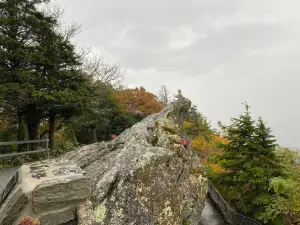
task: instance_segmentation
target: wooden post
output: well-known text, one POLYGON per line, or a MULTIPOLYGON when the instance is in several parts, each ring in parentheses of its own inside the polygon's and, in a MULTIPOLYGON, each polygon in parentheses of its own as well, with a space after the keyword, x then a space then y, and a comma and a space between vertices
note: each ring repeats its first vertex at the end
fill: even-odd
POLYGON ((49 144, 48 134, 47 136, 46 134, 46 148, 48 160, 50 157, 49 144))

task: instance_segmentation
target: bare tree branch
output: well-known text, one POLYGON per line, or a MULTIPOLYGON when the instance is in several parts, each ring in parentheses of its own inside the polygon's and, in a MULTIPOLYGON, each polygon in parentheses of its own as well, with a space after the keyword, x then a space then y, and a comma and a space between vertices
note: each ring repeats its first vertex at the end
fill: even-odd
POLYGON ((53 18, 53 19, 57 20, 58 24, 57 23, 56 31, 62 35, 67 39, 70 39, 74 37, 81 32, 81 25, 74 22, 70 24, 66 24, 62 21, 60 20, 65 10, 63 9, 58 5, 51 2, 47 3, 44 3, 40 5, 40 10, 46 15, 53 18))
POLYGON ((81 25, 74 22, 70 24, 61 24, 60 27, 61 31, 60 31, 63 36, 67 39, 70 39, 74 37, 81 32, 82 25, 81 27, 81 25))
POLYGON ((162 104, 166 105, 170 102, 171 98, 170 94, 172 93, 167 89, 168 88, 164 85, 162 85, 159 90, 157 95, 159 100, 162 104))
POLYGON ((91 51, 91 47, 85 47, 81 46, 80 49, 77 50, 77 54, 79 57, 80 62, 84 62, 86 58, 86 56, 87 58, 89 54, 90 56, 92 49, 91 51))
POLYGON ((85 72, 95 80, 103 83, 112 85, 115 88, 120 88, 122 85, 124 81, 124 75, 125 69, 121 68, 119 64, 115 63, 109 63, 105 61, 103 56, 99 54, 88 54, 84 59, 82 68, 84 72, 85 72))
POLYGON ((65 10, 63 9, 58 5, 51 2, 47 3, 44 3, 39 6, 41 7, 40 9, 46 16, 50 16, 55 19, 58 20, 61 18, 64 13, 65 10))

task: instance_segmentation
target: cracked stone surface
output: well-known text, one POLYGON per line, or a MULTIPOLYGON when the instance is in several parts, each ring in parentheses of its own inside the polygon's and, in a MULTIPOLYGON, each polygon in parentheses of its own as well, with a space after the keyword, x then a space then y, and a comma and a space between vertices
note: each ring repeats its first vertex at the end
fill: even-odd
POLYGON ((71 174, 81 174, 85 175, 87 173, 84 171, 79 167, 62 167, 54 170, 53 169, 53 173, 55 176, 59 176, 71 174))

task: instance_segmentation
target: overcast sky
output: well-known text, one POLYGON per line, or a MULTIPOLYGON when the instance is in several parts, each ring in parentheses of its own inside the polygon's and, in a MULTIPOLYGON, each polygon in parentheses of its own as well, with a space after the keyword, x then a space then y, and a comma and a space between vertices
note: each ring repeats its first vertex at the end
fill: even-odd
POLYGON ((254 117, 262 116, 271 127, 281 145, 292 147, 300 147, 300 136, 299 132, 300 122, 300 62, 300 0, 293 0, 251 0, 151 0, 54 0, 65 9, 63 18, 66 23, 76 22, 82 25, 82 31, 77 37, 75 41, 78 46, 91 46, 94 52, 104 52, 107 60, 120 63, 122 67, 126 68, 126 81, 129 86, 143 86, 149 91, 156 93, 163 83, 173 92, 182 89, 184 95, 191 99, 201 112, 209 118, 215 127, 218 120, 228 124, 230 118, 244 111, 241 102, 247 101, 251 107, 254 117))

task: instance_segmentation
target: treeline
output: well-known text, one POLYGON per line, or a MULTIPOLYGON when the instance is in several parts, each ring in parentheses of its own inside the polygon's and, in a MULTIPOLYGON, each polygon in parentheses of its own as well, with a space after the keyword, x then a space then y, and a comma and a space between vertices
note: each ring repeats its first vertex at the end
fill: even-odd
MULTIPOLYGON (((112 64, 105 62, 104 58, 94 54, 88 49, 77 51, 76 46, 71 42, 78 30, 76 26, 63 26, 60 21, 62 13, 58 8, 54 8, 45 0, 5 0, 0 2, 0 90, 0 140, 4 141, 49 139, 49 146, 52 151, 56 149, 63 151, 81 144, 87 144, 110 139, 112 133, 117 135, 143 118, 148 115, 161 110, 163 106, 154 94, 148 92, 142 87, 134 89, 126 89, 123 85, 124 71, 118 64, 112 64)), ((7 148, 0 148, 1 153, 16 151, 20 152, 39 148, 36 144, 7 148)))
POLYGON ((196 106, 192 107, 186 120, 183 125, 183 129, 192 139, 191 147, 199 152, 203 163, 206 167, 206 172, 208 176, 218 189, 229 204, 239 212, 243 214, 256 219, 265 224, 279 225, 290 224, 299 224, 300 220, 300 171, 299 158, 298 154, 288 149, 280 147, 277 143, 275 138, 272 134, 271 130, 261 118, 253 119, 249 110, 249 106, 245 103, 245 112, 239 116, 231 119, 231 124, 227 125, 219 124, 221 131, 212 130, 207 118, 197 111, 196 106))

